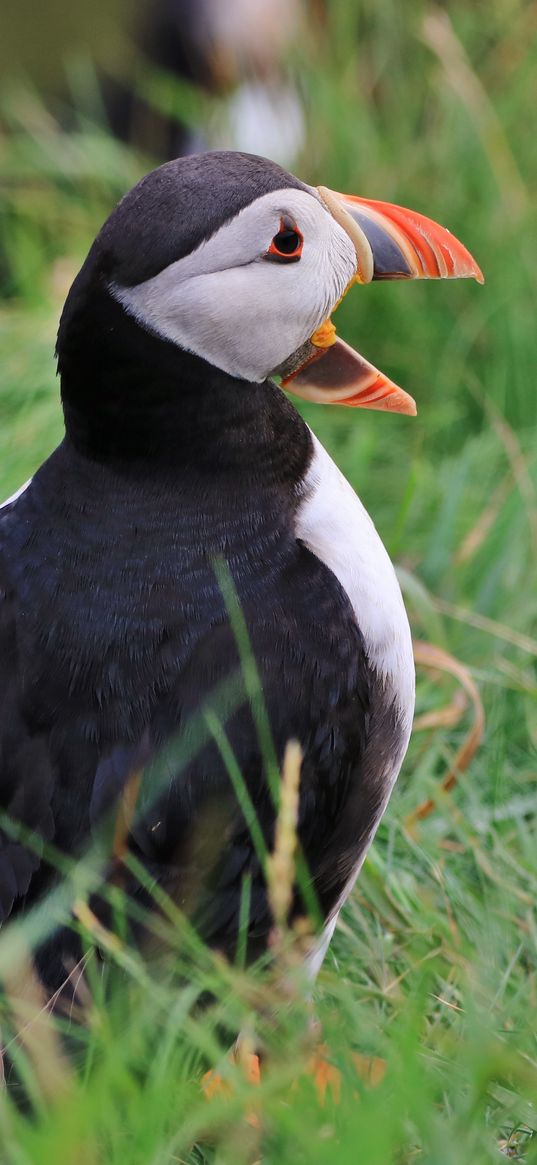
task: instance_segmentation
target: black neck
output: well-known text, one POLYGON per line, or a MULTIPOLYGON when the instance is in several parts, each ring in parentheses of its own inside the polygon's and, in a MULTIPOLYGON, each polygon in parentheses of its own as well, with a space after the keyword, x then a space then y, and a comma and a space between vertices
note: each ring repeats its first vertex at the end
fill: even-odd
POLYGON ((94 287, 62 320, 57 344, 67 438, 77 451, 92 460, 133 469, 137 474, 190 467, 201 473, 234 472, 244 476, 276 470, 278 478, 296 482, 303 474, 309 455, 308 431, 293 406, 273 383, 254 384, 233 377, 140 327, 103 286, 94 287))

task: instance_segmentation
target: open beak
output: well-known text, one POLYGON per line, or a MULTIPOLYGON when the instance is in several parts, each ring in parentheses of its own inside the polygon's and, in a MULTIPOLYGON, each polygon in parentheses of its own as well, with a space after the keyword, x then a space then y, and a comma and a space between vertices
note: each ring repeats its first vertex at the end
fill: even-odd
MULTIPOLYGON (((362 284, 377 280, 396 280, 424 278, 474 278, 480 283, 484 282, 481 270, 467 249, 445 228, 417 212, 384 202, 336 193, 324 187, 319 187, 319 193, 328 210, 353 241, 356 253, 356 273, 353 282, 362 284)), ((386 410, 415 416, 416 406, 413 398, 337 337, 332 321, 326 321, 311 338, 305 352, 305 360, 283 381, 283 385, 297 395, 315 401, 386 410)))

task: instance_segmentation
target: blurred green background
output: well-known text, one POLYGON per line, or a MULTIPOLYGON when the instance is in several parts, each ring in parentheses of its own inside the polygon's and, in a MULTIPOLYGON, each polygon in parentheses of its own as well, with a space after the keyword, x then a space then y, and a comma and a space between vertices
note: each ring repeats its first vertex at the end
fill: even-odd
MULTIPOLYGON (((417 419, 309 406, 303 412, 363 499, 400 571, 415 636, 449 652, 478 686, 486 717, 484 740, 448 795, 439 786, 476 714, 441 668, 418 668, 418 717, 416 733, 394 798, 319 980, 315 1004, 345 1083, 341 1105, 321 1110, 304 1085, 289 1103, 290 1078, 302 1080, 306 1061, 288 1015, 272 1048, 279 1071, 266 1079, 261 1146, 251 1146, 238 1119, 252 1101, 243 1088, 234 1099, 235 1135, 219 1131, 216 1151, 192 1147, 207 1118, 194 1081, 218 1025, 214 1017, 183 1022, 189 1006, 178 987, 151 998, 130 968, 136 1016, 100 1010, 68 1103, 43 1102, 33 1123, 0 1099, 1 1162, 71 1165, 74 1160, 127 1164, 214 1160, 313 1163, 471 1165, 511 1158, 537 1162, 537 931, 535 922, 537 773, 537 454, 535 442, 537 342, 537 6, 524 0, 403 4, 390 0, 334 0, 310 5, 281 26, 273 61, 231 63, 204 87, 148 63, 130 31, 133 9, 102 3, 87 9, 3 1, 7 33, 0 38, 0 489, 5 497, 27 478, 62 436, 53 352, 58 318, 67 289, 101 223, 122 193, 156 162, 146 136, 134 146, 111 136, 102 75, 131 84, 153 116, 176 120, 189 140, 229 147, 242 143, 236 96, 242 86, 264 85, 275 110, 270 135, 289 166, 308 182, 413 206, 450 227, 478 258, 487 283, 385 284, 355 289, 336 314, 339 333, 417 398, 417 419), (345 1056, 349 1047, 378 1053, 387 1063, 385 1079, 374 1089, 354 1082, 345 1056), (429 797, 435 811, 411 829, 410 814, 429 797)), ((238 1026, 251 1011, 244 992, 221 973, 221 1001, 235 994, 238 1026)), ((259 119, 259 153, 267 136, 259 119)), ((9 964, 9 935, 0 950, 9 964)))

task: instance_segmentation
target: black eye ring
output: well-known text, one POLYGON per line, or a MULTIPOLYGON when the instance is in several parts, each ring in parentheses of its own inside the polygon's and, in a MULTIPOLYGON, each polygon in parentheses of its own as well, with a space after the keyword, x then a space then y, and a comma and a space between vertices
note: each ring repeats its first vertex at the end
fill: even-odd
POLYGON ((295 262, 299 260, 302 254, 303 242, 303 237, 300 231, 289 221, 283 218, 280 221, 280 229, 273 238, 269 247, 266 257, 278 262, 295 262))

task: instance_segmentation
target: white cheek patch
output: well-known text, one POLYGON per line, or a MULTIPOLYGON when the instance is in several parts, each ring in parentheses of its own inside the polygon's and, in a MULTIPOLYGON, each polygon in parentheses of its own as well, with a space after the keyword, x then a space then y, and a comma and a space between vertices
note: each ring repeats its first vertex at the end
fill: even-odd
POLYGON ((110 291, 140 323, 235 377, 261 382, 303 344, 332 311, 355 273, 356 261, 352 241, 313 194, 287 188, 258 198, 189 255, 175 262, 154 277, 130 289, 113 284, 110 291), (279 231, 282 214, 292 218, 304 237, 302 256, 298 262, 271 262, 264 258, 273 236, 279 231))

